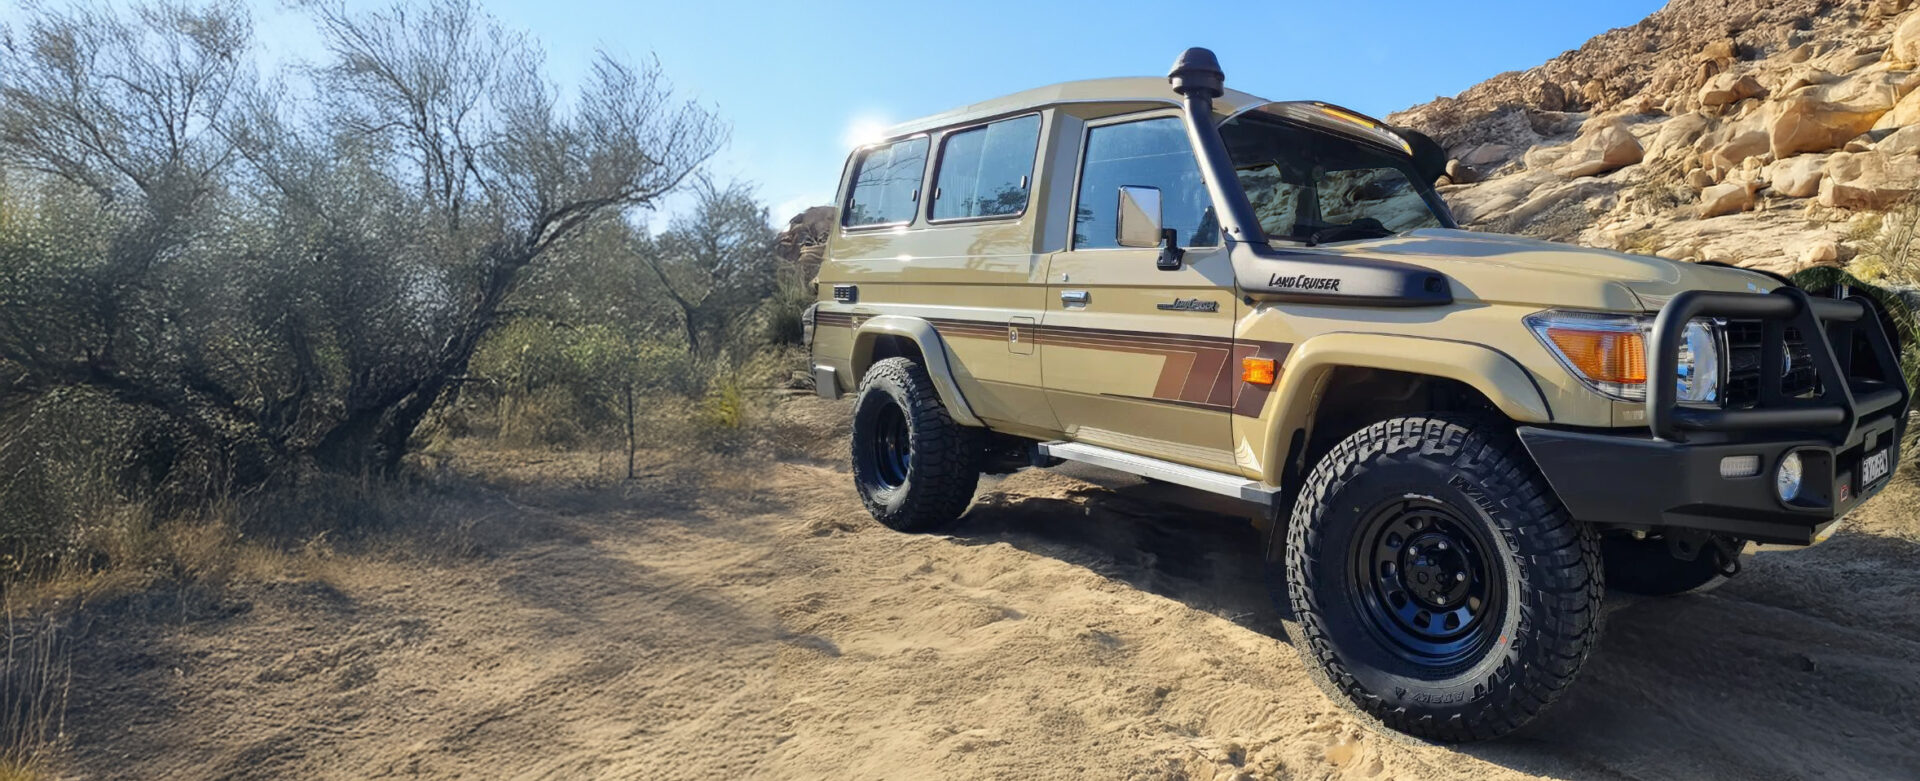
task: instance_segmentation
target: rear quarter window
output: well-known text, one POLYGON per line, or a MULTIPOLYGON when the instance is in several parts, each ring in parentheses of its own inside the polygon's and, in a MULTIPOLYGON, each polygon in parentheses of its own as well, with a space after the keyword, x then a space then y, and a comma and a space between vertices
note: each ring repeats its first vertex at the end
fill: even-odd
POLYGON ((949 134, 942 142, 930 215, 934 220, 984 218, 1021 215, 1026 208, 1039 135, 1040 116, 1030 115, 999 121, 949 134))
POLYGON ((912 220, 927 160, 928 138, 918 137, 876 147, 864 152, 857 162, 850 193, 844 211, 843 226, 854 227, 906 223, 912 220))

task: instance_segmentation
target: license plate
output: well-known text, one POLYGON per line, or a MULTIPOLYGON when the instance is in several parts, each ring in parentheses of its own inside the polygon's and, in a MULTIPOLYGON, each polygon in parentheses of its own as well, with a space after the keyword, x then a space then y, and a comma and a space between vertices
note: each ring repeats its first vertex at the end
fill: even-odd
POLYGON ((1865 456, 1861 462, 1861 485, 1863 490, 1872 486, 1887 476, 1890 470, 1891 449, 1883 449, 1875 453, 1865 456))

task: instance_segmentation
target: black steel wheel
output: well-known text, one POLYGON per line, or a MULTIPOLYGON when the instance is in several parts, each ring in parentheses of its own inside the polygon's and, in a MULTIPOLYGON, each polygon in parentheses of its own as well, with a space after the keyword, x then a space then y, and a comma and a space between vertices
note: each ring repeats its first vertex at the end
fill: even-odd
POLYGON ((1270 582, 1283 583, 1291 614, 1287 629, 1312 677, 1329 695, 1388 728, 1421 738, 1450 741, 1484 740, 1504 735, 1529 723, 1570 686, 1598 634, 1603 586, 1597 537, 1590 528, 1569 518, 1504 421, 1435 415, 1384 420, 1352 434, 1324 457, 1304 482, 1284 532, 1284 546, 1269 545, 1270 582))
POLYGON ((878 522, 899 531, 927 531, 940 528, 958 519, 970 502, 979 478, 980 430, 956 424, 947 412, 924 368, 908 358, 890 358, 875 363, 865 375, 854 406, 852 433, 852 464, 856 487, 870 513, 878 522))
POLYGON ((880 407, 876 414, 875 424, 870 435, 873 439, 866 449, 873 460, 872 468, 877 479, 888 488, 897 488, 905 484, 910 470, 911 454, 910 432, 904 411, 889 399, 878 401, 880 407))
POLYGON ((1353 547, 1355 584, 1368 624, 1379 632, 1383 645, 1410 662, 1427 666, 1448 666, 1484 653, 1497 634, 1497 623, 1488 617, 1501 614, 1504 591, 1494 587, 1505 578, 1499 562, 1492 557, 1493 546, 1480 530, 1448 506, 1428 498, 1398 497, 1381 503, 1365 520, 1360 545, 1353 547))

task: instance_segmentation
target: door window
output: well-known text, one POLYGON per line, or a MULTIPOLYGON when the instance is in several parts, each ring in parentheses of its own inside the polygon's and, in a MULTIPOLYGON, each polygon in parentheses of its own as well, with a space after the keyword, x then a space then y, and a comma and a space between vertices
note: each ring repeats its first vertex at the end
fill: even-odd
POLYGON ((1088 132, 1080 180, 1073 246, 1077 249, 1117 248, 1118 196, 1120 186, 1157 187, 1162 195, 1162 226, 1175 229, 1182 246, 1218 246, 1220 230, 1181 119, 1166 117, 1091 128, 1088 132))

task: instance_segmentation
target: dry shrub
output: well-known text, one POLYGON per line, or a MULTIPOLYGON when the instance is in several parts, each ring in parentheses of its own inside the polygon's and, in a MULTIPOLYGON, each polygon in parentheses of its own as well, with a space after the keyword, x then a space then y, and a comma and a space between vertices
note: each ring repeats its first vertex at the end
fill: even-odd
POLYGON ((1858 215, 1849 222, 1843 241, 1856 248, 1857 254, 1849 264, 1848 270, 1859 279, 1911 287, 1920 285, 1920 234, 1920 200, 1908 200, 1885 212, 1858 215))
POLYGON ((40 776, 40 769, 62 737, 71 681, 71 664, 64 623, 50 614, 30 614, 17 609, 10 594, 0 608, 4 612, 5 654, 0 660, 0 779, 31 779, 40 776))

